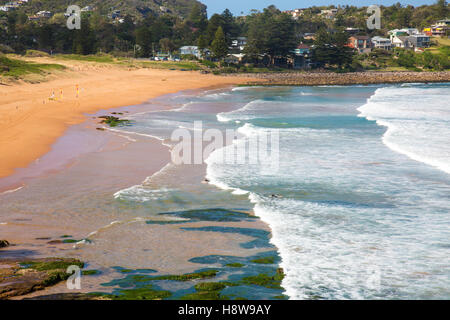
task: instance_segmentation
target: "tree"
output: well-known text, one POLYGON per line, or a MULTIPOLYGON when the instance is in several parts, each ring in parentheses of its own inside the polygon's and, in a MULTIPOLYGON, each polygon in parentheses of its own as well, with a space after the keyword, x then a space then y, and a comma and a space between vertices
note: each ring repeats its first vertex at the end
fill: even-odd
POLYGON ((150 56, 151 52, 152 40, 152 34, 149 29, 149 28, 145 26, 142 26, 136 29, 136 44, 140 46, 139 55, 142 57, 146 57, 150 56))
POLYGON ((248 42, 245 51, 248 55, 254 58, 258 55, 269 55, 270 64, 274 65, 275 57, 285 57, 295 48, 298 42, 297 41, 295 31, 295 21, 287 14, 281 13, 275 6, 271 6, 265 9, 263 13, 254 13, 249 19, 248 42))
POLYGON ((161 48, 163 52, 170 53, 174 50, 175 50, 175 46, 172 41, 168 38, 164 38, 159 41, 160 48, 161 48))
POLYGON ((328 33, 325 29, 321 29, 316 35, 316 39, 314 42, 313 56, 313 60, 323 66, 328 65, 337 65, 341 69, 342 67, 346 67, 352 63, 353 57, 355 53, 354 49, 348 46, 348 41, 349 35, 344 31, 339 31, 334 34, 328 33))
POLYGON ((188 20, 195 28, 198 28, 202 31, 206 28, 207 24, 207 18, 205 13, 202 9, 200 3, 196 2, 193 6, 189 15, 188 20))
POLYGON ((448 12, 448 5, 446 0, 438 0, 436 4, 437 17, 440 18, 444 19, 447 18, 448 12))
POLYGON ((81 25, 81 30, 74 30, 75 34, 72 46, 72 50, 77 54, 87 55, 95 52, 95 48, 96 42, 95 34, 93 31, 87 18, 82 18, 81 25))
POLYGON ((206 31, 207 39, 209 43, 207 44, 211 44, 215 37, 215 35, 219 27, 223 27, 224 23, 223 18, 222 16, 218 14, 214 14, 210 19, 207 26, 206 31))
POLYGON ((215 38, 212 43, 211 48, 214 57, 220 60, 221 60, 227 56, 228 52, 228 47, 225 36, 222 27, 219 27, 215 35, 215 38))

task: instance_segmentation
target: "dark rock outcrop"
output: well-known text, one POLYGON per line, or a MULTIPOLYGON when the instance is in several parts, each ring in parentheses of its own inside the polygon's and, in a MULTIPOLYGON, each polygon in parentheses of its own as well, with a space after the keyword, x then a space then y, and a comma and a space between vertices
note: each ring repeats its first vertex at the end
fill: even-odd
POLYGON ((6 240, 0 240, 0 248, 8 247, 10 245, 8 241, 6 240))
POLYGON ((70 265, 75 265, 81 268, 84 266, 84 263, 76 259, 54 258, 46 258, 42 259, 22 260, 0 260, 0 299, 6 299, 17 296, 21 296, 56 284, 67 279, 71 275, 65 272, 70 265))

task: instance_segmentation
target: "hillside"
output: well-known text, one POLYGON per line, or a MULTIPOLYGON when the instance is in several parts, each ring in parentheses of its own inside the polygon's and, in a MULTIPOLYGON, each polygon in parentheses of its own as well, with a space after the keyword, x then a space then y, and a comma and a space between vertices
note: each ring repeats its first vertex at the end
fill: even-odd
MULTIPOLYGON (((28 4, 24 4, 19 8, 29 14, 34 14, 39 11, 44 10, 50 11, 53 13, 60 13, 65 11, 69 5, 76 4, 81 7, 90 6, 94 7, 96 11, 103 15, 111 14, 113 11, 120 10, 122 16, 129 15, 137 19, 140 19, 147 16, 158 16, 162 14, 167 13, 183 17, 187 17, 193 6, 196 4, 200 6, 205 13, 207 7, 196 0, 79 0, 75 1, 71 0, 29 0, 28 4)), ((11 0, 0 0, 0 5, 8 2, 11 0)))

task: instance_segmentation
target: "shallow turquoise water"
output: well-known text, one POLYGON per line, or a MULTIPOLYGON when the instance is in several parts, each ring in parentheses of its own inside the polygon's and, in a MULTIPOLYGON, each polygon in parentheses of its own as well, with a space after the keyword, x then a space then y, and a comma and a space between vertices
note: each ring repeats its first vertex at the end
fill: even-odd
MULTIPOLYGON (((445 168, 449 165, 450 111, 447 101, 450 96, 450 86, 446 84, 432 85, 417 85, 285 88, 237 88, 230 92, 216 92, 179 102, 183 107, 176 112, 166 112, 140 115, 136 126, 128 130, 157 135, 168 143, 172 131, 176 128, 193 128, 193 120, 202 120, 204 128, 239 129, 241 142, 271 130, 277 130, 279 137, 279 169, 273 172, 261 170, 264 164, 239 164, 222 162, 224 152, 235 152, 231 146, 216 150, 207 160, 207 177, 215 185, 250 199, 257 215, 269 224, 273 232, 272 241, 279 250, 282 260, 281 264, 287 275, 283 284, 292 299, 322 298, 327 299, 450 299, 449 242, 450 177, 445 168), (218 108, 229 107, 229 111, 216 114, 218 108)), ((200 194, 196 200, 232 206, 229 198, 207 192, 200 194)), ((132 189, 119 195, 123 198, 137 196, 132 189)), ((182 194, 178 188, 171 196, 182 194)))

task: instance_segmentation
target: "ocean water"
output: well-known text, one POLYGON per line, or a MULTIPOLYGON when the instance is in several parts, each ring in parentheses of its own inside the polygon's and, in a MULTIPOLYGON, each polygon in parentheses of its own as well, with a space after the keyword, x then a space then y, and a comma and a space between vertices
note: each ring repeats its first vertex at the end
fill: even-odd
MULTIPOLYGON (((10 212, 27 218, 31 207, 35 213, 52 218, 52 229, 59 230, 63 223, 68 229, 76 223, 81 229, 92 228, 82 236, 92 238, 93 242, 76 248, 81 257, 103 261, 103 265, 148 268, 145 253, 153 236, 146 221, 161 213, 200 210, 204 221, 215 221, 219 209, 242 211, 251 210, 268 224, 272 232, 271 242, 278 251, 285 274, 282 285, 290 299, 450 299, 450 106, 450 84, 407 84, 379 86, 263 87, 243 87, 192 94, 171 95, 153 100, 152 104, 176 107, 170 110, 140 112, 127 116, 134 125, 114 129, 113 133, 126 138, 127 149, 94 154, 61 174, 56 174, 3 196, 7 201, 0 202, 0 212, 10 212), (172 148, 177 144, 170 138, 176 129, 187 129, 193 136, 207 129, 234 130, 239 134, 229 145, 211 150, 203 164, 167 165, 141 183, 124 187, 121 175, 127 168, 127 159, 144 172, 147 157, 152 158, 145 150, 145 139, 157 139, 165 146, 172 148), (252 149, 238 148, 267 134, 278 137, 278 157, 264 159, 252 149), (244 162, 222 161, 230 156, 245 158, 244 162), (201 121, 202 129, 195 125, 194 121, 201 121), (206 176, 210 183, 201 183, 206 176)), ((191 146, 204 148, 207 143, 195 140, 191 146)), ((156 239, 162 246, 164 239, 156 239)))
POLYGON ((208 178, 219 185, 249 191, 249 198, 254 204, 256 214, 269 224, 273 233, 273 243, 279 248, 286 277, 283 284, 291 299, 450 299, 450 227, 450 106, 450 88, 449 84, 431 85, 416 84, 381 87, 330 87, 274 89, 248 89, 245 93, 251 101, 239 110, 218 114, 218 120, 225 123, 238 123, 248 138, 276 128, 280 135, 280 163, 278 172, 261 174, 258 166, 243 166, 227 165, 215 160, 221 158, 223 150, 217 150, 208 160, 208 178), (271 194, 281 195, 275 198, 271 194))
MULTIPOLYGON (((154 133, 167 142, 174 128, 193 128, 193 120, 202 120, 205 128, 233 128, 241 134, 238 141, 224 148, 215 150, 206 160, 207 177, 213 185, 250 200, 257 215, 267 222, 272 230, 272 243, 278 248, 286 275, 283 285, 290 299, 450 299, 450 106, 450 84, 406 84, 388 86, 236 88, 229 92, 212 93, 192 99, 174 112, 141 115, 137 125, 129 130, 154 133), (279 170, 262 170, 263 163, 253 164, 226 163, 222 160, 227 152, 237 152, 233 145, 275 130, 279 136, 279 170), (222 107, 231 110, 216 113, 222 107)), ((142 196, 138 190, 128 190, 119 194, 120 198, 142 196)), ((216 203, 230 203, 216 194, 212 197, 216 203)), ((198 200, 211 201, 211 196, 204 192, 198 200)), ((253 155, 247 153, 247 161, 253 155)), ((152 193, 142 197, 153 197, 152 193)))

